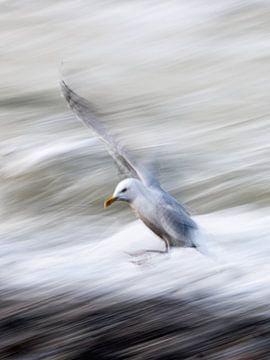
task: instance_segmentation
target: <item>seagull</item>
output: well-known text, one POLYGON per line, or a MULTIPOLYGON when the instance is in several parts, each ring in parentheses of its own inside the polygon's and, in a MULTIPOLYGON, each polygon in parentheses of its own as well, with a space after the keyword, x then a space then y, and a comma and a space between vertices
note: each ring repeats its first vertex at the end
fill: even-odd
POLYGON ((164 241, 165 247, 163 251, 153 250, 145 250, 148 252, 154 252, 167 253, 171 247, 191 247, 201 251, 201 246, 196 239, 196 235, 198 231, 198 226, 184 206, 168 193, 162 189, 158 180, 148 168, 136 160, 125 147, 118 143, 118 141, 108 132, 103 123, 99 121, 94 112, 92 104, 69 88, 65 81, 61 80, 61 84, 62 92, 70 108, 79 119, 88 127, 92 129, 107 146, 108 150, 118 167, 120 171, 126 178, 119 182, 112 195, 105 200, 104 207, 106 208, 117 201, 122 201, 128 203, 139 219, 155 234, 164 241))

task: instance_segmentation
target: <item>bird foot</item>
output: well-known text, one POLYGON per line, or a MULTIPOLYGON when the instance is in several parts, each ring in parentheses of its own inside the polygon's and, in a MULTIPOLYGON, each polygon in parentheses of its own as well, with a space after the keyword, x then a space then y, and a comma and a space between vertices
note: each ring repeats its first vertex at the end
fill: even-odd
POLYGON ((132 253, 126 253, 132 258, 131 262, 137 265, 145 265, 150 259, 152 254, 165 254, 169 253, 167 251, 157 250, 142 250, 144 251, 140 251, 132 253))

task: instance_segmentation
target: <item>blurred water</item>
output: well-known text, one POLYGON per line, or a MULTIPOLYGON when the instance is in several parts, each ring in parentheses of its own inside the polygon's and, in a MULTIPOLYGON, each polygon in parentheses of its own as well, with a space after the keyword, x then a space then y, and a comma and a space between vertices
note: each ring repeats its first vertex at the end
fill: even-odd
POLYGON ((109 128, 140 157, 156 158, 160 165, 160 176, 163 187, 187 205, 210 236, 209 245, 219 248, 223 264, 229 259, 245 270, 247 284, 252 283, 255 269, 261 282, 268 269, 269 242, 270 170, 269 122, 270 60, 269 16, 270 4, 266 1, 138 1, 134 2, 112 1, 30 1, 1 1, 0 25, 1 49, 1 118, 0 127, 1 178, 1 224, 2 280, 14 285, 40 284, 57 282, 87 284, 90 278, 97 287, 101 280, 114 286, 135 276, 134 288, 138 293, 140 286, 146 291, 168 291, 180 283, 177 267, 181 263, 187 274, 198 274, 208 261, 191 252, 187 258, 180 250, 170 260, 156 266, 144 283, 124 252, 133 246, 146 248, 159 242, 139 223, 123 204, 104 211, 103 200, 112 191, 118 180, 117 172, 103 145, 73 117, 60 93, 59 84, 61 70, 72 88, 92 101, 109 128), (164 273, 164 265, 167 273, 166 289, 151 278, 164 273))
POLYGON ((269 135, 270 49, 269 24, 270 2, 261 0, 211 0, 125 1, 118 0, 36 1, 1 1, 0 24, 1 63, 0 164, 0 300, 1 304, 0 325, 1 340, 0 358, 29 359, 153 359, 200 358, 213 359, 268 358, 269 352, 269 316, 270 194, 269 135), (175 249, 167 256, 153 255, 140 266, 133 263, 128 253, 140 249, 160 248, 162 244, 146 227, 138 222, 125 204, 116 204, 105 211, 102 203, 119 181, 117 171, 103 144, 72 115, 60 93, 59 82, 62 73, 71 87, 91 101, 110 130, 139 157, 159 161, 161 185, 187 206, 202 229, 199 238, 206 238, 211 257, 204 256, 192 249, 175 249))

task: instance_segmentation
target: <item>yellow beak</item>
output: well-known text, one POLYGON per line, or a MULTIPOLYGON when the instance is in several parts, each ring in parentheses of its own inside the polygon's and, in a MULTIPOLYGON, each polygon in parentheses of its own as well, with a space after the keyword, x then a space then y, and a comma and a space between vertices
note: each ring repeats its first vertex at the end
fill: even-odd
POLYGON ((106 208, 111 205, 111 204, 117 200, 117 197, 110 196, 110 197, 105 200, 104 204, 104 208, 106 208))

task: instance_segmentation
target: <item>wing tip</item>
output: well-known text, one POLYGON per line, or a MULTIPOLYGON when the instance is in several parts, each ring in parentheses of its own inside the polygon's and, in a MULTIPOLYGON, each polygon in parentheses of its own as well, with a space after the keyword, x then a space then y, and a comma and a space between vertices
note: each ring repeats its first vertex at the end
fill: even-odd
POLYGON ((64 97, 67 101, 69 104, 70 102, 71 97, 70 95, 72 91, 71 90, 63 79, 61 79, 60 82, 61 91, 64 97))
POLYGON ((84 99, 79 97, 74 91, 70 89, 70 88, 65 81, 66 80, 61 79, 60 82, 61 91, 69 106, 71 110, 75 111, 74 110, 76 107, 78 102, 82 103, 84 99))

